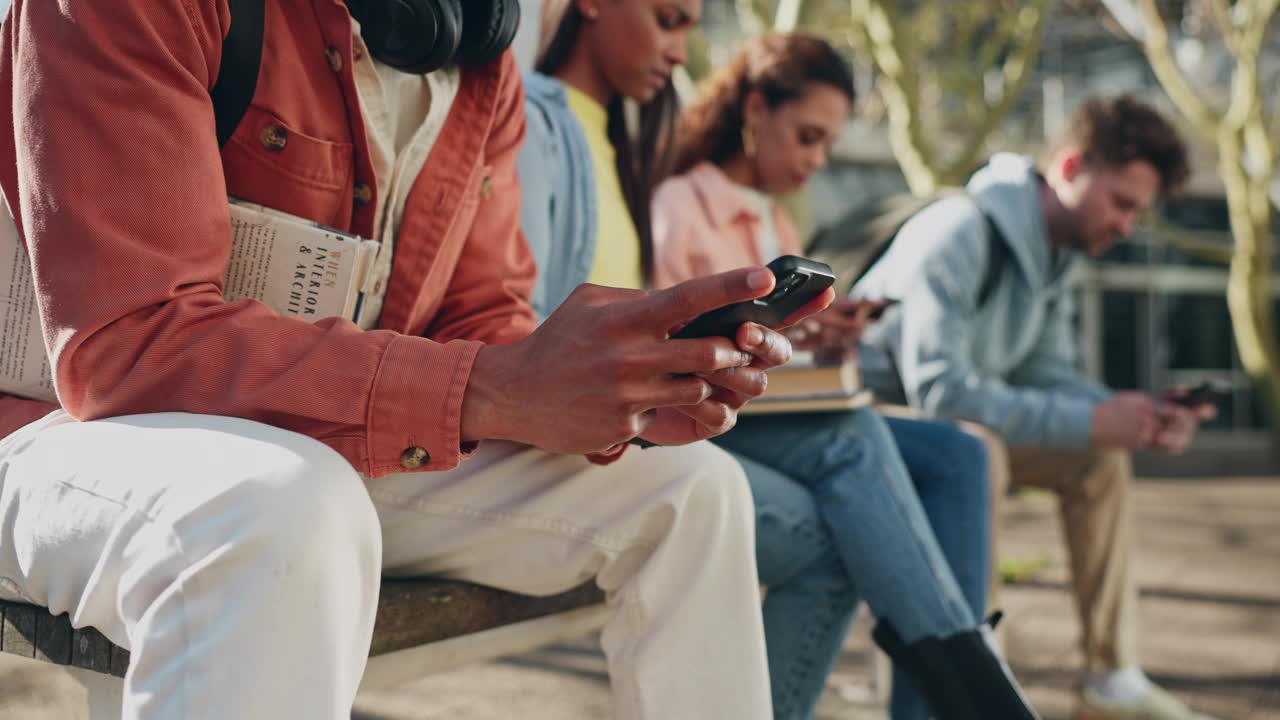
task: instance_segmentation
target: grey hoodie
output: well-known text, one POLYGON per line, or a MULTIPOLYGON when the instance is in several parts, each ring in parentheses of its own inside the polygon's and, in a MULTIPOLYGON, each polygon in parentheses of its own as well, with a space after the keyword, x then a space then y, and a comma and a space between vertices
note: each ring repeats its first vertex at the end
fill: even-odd
POLYGON ((888 401, 904 401, 932 416, 974 420, 1000 433, 1011 445, 1074 447, 1087 445, 1094 405, 1109 396, 1109 390, 1083 379, 1078 369, 1070 278, 1077 258, 1072 253, 1051 253, 1040 198, 1040 186, 1032 161, 1019 155, 999 154, 970 180, 967 194, 936 202, 907 223, 882 259, 855 285, 853 296, 899 298, 903 301, 865 334, 862 358, 864 381, 888 401), (990 255, 987 225, 978 206, 995 220, 1011 250, 988 301, 978 308, 978 295, 990 255))

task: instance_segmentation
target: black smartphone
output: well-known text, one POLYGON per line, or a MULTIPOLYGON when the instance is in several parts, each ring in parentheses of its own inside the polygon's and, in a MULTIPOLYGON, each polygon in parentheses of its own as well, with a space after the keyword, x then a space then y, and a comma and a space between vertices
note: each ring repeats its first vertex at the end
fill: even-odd
POLYGON ((1170 392, 1166 394, 1166 401, 1187 407, 1196 407, 1204 405, 1220 405, 1231 395, 1232 391, 1230 384, 1223 381, 1206 381, 1188 389, 1183 393, 1170 392))
POLYGON ((824 263, 796 256, 780 256, 767 265, 773 273, 776 281, 774 290, 767 296, 722 307, 700 315, 672 336, 676 338, 695 338, 720 336, 732 338, 743 323, 752 322, 771 328, 781 325, 784 321, 834 284, 835 276, 831 268, 824 263))

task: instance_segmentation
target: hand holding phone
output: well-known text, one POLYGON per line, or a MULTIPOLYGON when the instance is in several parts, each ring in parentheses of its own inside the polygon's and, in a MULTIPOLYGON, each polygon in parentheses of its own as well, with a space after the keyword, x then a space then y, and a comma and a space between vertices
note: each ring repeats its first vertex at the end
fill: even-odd
MULTIPOLYGON (((664 338, 680 338, 681 342, 664 341, 664 347, 679 355, 692 345, 724 344, 724 337, 751 359, 749 365, 733 367, 733 372, 712 372, 672 373, 668 378, 677 381, 694 376, 712 386, 712 394, 696 405, 674 405, 657 409, 642 438, 636 437, 630 441, 640 446, 680 444, 718 434, 728 429, 738 408, 764 391, 764 371, 786 362, 791 350, 784 338, 772 329, 826 307, 831 302, 834 274, 826 266, 799 258, 783 257, 770 264, 768 269, 774 276, 773 288, 763 297, 726 304, 697 316, 692 322, 680 326, 663 317, 651 318, 647 315, 630 320, 641 325, 664 323, 664 338), (744 327, 743 323, 757 323, 765 327, 744 327)), ((748 279, 763 279, 760 269, 743 269, 705 278, 690 280, 675 287, 655 292, 636 302, 648 304, 660 298, 672 306, 689 308, 686 287, 699 284, 711 288, 721 286, 724 278, 749 272, 748 279)), ((751 282, 754 293, 737 297, 750 297, 766 291, 767 283, 751 282)))
POLYGON ((812 351, 824 357, 833 358, 856 353, 856 348, 868 326, 879 319, 887 307, 897 301, 858 299, 845 299, 836 300, 827 310, 812 315, 785 331, 796 349, 812 351))
POLYGON ((1220 381, 1206 381, 1190 388, 1174 390, 1165 393, 1164 399, 1169 402, 1189 408, 1208 406, 1216 407, 1224 402, 1232 394, 1232 387, 1228 383, 1220 381))
POLYGON ((1160 427, 1150 443, 1150 449, 1181 455, 1190 445, 1200 423, 1216 417, 1219 405, 1231 394, 1230 384, 1219 382, 1207 381, 1188 389, 1177 389, 1164 394, 1165 403, 1159 410, 1160 427))
MULTIPOLYGON (((778 328, 825 294, 834 282, 834 272, 825 264, 793 256, 781 256, 767 266, 775 278, 774 290, 762 298, 730 304, 704 313, 670 335, 674 339, 725 337, 740 343, 739 330, 744 323, 755 323, 770 328, 778 328)), ((760 372, 785 361, 785 355, 779 355, 778 343, 765 342, 756 349, 745 347, 741 348, 757 357, 752 366, 720 378, 721 373, 703 377, 714 386, 713 396, 708 400, 722 403, 735 410, 752 397, 758 395, 763 385, 747 390, 736 386, 750 380, 752 373, 760 372)), ((629 442, 642 447, 652 447, 655 443, 649 439, 636 437, 629 442)))

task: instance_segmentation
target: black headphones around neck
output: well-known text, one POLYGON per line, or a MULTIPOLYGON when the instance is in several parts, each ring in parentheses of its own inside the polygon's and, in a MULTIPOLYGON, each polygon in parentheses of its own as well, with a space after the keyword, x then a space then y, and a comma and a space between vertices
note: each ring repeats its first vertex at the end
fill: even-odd
POLYGON ((424 74, 452 64, 466 65, 490 62, 497 59, 511 45, 520 21, 519 0, 345 0, 351 15, 361 25, 361 35, 371 54, 381 62, 404 72, 424 74))

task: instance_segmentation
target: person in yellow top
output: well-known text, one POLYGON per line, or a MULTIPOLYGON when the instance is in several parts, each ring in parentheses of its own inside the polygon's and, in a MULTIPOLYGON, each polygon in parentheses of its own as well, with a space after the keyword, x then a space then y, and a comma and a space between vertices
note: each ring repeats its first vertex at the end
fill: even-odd
POLYGON ((565 88, 569 107, 578 121, 589 146, 597 195, 597 224, 608 231, 597 235, 595 255, 587 282, 603 286, 638 289, 645 286, 640 254, 641 245, 616 170, 616 154, 607 132, 608 115, 605 107, 592 97, 566 83, 565 88))

